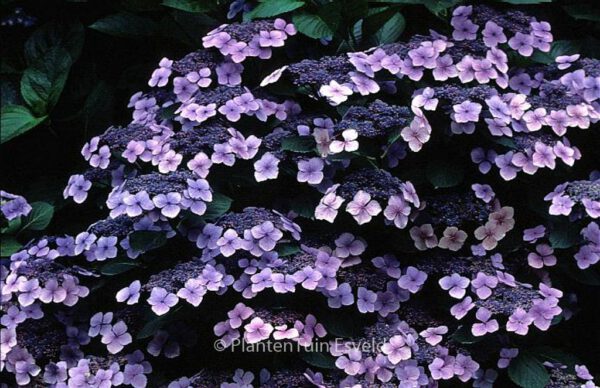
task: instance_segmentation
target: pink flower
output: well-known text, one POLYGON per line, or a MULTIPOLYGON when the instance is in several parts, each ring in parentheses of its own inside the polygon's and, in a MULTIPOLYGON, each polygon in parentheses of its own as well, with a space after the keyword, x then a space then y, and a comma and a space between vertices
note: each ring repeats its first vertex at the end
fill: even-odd
POLYGON ((443 235, 439 242, 438 247, 444 249, 448 249, 452 251, 458 251, 463 245, 467 237, 467 233, 461 230, 456 227, 452 226, 453 227, 448 227, 444 230, 443 235))
POLYGON ((466 290, 470 283, 470 280, 466 277, 461 276, 456 273, 451 274, 453 275, 446 276, 440 279, 438 282, 442 289, 448 290, 451 297, 459 299, 465 296, 466 290))
POLYGON ((345 129, 342 133, 343 140, 334 140, 330 143, 329 148, 330 152, 334 154, 342 152, 342 151, 351 152, 358 150, 360 144, 356 140, 358 137, 358 132, 353 129, 345 129))
POLYGON ((427 328, 427 329, 419 333, 430 345, 434 346, 441 342, 443 338, 442 336, 448 332, 448 326, 439 326, 437 327, 427 328))
POLYGON ((532 252, 528 254, 528 264, 532 267, 537 269, 541 269, 545 266, 554 266, 557 262, 557 258, 553 254, 553 249, 549 245, 545 244, 540 244, 536 246, 536 252, 532 252))
POLYGON ((481 322, 473 324, 471 331, 474 336, 484 336, 485 334, 492 333, 498 330, 499 326, 497 320, 494 319, 490 319, 492 315, 488 309, 482 307, 477 310, 476 314, 476 318, 481 322))
POLYGON ((245 341, 251 344, 259 342, 266 339, 270 336, 274 329, 272 325, 264 322, 261 318, 255 316, 250 322, 250 323, 244 326, 245 331, 244 335, 245 341))
POLYGON ((332 105, 338 105, 347 100, 348 96, 352 95, 352 89, 345 85, 341 85, 337 82, 335 80, 331 80, 329 84, 321 86, 319 90, 320 95, 324 97, 328 98, 332 105))
POLYGON ((352 201, 347 204, 346 211, 352 215, 359 225, 370 222, 373 216, 377 215, 382 211, 381 207, 377 201, 371 199, 371 195, 364 191, 359 190, 354 196, 352 201))
POLYGON ((436 247, 438 244, 438 240, 434 233, 433 228, 430 224, 425 224, 420 226, 415 226, 410 229, 409 233, 414 242, 416 248, 421 251, 436 247))
POLYGON ((400 361, 407 360, 411 357, 411 348, 407 345, 403 336, 399 335, 395 335, 389 339, 389 341, 382 345, 381 350, 387 357, 390 362, 394 365, 398 364, 400 361))

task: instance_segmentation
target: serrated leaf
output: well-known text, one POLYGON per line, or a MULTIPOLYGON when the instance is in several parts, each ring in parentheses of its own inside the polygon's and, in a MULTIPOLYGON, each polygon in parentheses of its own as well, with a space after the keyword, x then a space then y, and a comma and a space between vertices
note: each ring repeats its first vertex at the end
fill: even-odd
POLYGON ((209 11, 213 9, 215 5, 213 2, 206 0, 164 0, 161 4, 165 6, 183 11, 194 13, 199 13, 209 11))
POLYGON ((316 352, 300 352, 300 358, 308 364, 314 367, 324 369, 335 369, 335 359, 331 356, 327 354, 316 352))
POLYGON ((108 276, 112 276, 120 274, 128 271, 140 266, 139 262, 135 261, 131 259, 114 259, 102 266, 100 272, 104 275, 108 276))
POLYGON ((288 0, 264 0, 257 5, 253 10, 243 16, 245 19, 250 20, 256 18, 266 18, 275 16, 283 14, 295 10, 304 6, 305 5, 304 1, 288 0))
POLYGON ((155 36, 158 28, 157 24, 151 19, 130 13, 123 12, 111 15, 98 20, 88 27, 92 29, 109 35, 118 37, 141 38, 155 36))
POLYGON ((314 137, 310 136, 290 136, 292 137, 287 137, 282 140, 281 147, 282 151, 289 151, 302 153, 306 153, 314 151, 316 144, 314 137))
POLYGON ((336 27, 328 24, 321 15, 302 13, 301 14, 297 14, 292 17, 292 21, 299 32, 312 38, 319 39, 333 36, 336 27))
POLYGON ((462 166, 450 163, 448 161, 440 160, 431 160, 426 167, 426 175, 430 183, 436 188, 447 188, 456 186, 463 181, 464 171, 462 166))
POLYGON ((228 211, 232 203, 232 199, 222 194, 215 192, 213 195, 213 201, 206 204, 207 208, 202 218, 210 220, 214 220, 224 214, 228 211))
POLYGON ((135 231, 129 234, 129 240, 130 246, 133 250, 145 252, 154 249, 158 248, 162 246, 167 242, 167 238, 164 232, 156 231, 142 230, 144 231, 135 231))
POLYGON ((512 360, 508 369, 508 374, 511 380, 520 387, 527 388, 544 388, 549 381, 549 375, 541 361, 539 360, 528 351, 523 351, 513 360, 512 360))
POLYGON ((23 222, 22 230, 30 230, 39 231, 43 230, 48 226, 52 219, 54 212, 54 207, 46 202, 35 202, 31 204, 32 209, 23 222))
POLYGON ((7 257, 18 251, 23 246, 12 236, 2 235, 0 238, 0 257, 7 257))
POLYGON ((43 122, 48 116, 36 117, 25 107, 17 105, 7 105, 1 108, 0 135, 0 144, 4 143, 28 131, 43 122))
POLYGON ((21 93, 23 98, 31 108, 34 113, 39 116, 45 115, 55 106, 62 92, 68 76, 72 63, 69 52, 63 48, 58 46, 49 50, 31 66, 25 70, 21 79, 21 93))
POLYGON ((26 61, 30 66, 38 60, 46 55, 48 51, 55 47, 63 47, 69 54, 73 63, 80 55, 84 40, 84 30, 82 24, 78 21, 62 23, 54 21, 42 26, 34 31, 30 38, 26 41, 24 49, 26 61))

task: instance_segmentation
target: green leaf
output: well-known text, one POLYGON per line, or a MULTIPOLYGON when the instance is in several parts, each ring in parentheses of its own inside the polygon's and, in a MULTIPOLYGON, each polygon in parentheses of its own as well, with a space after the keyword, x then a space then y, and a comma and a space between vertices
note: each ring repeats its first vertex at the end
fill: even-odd
POLYGON ((457 330, 449 337, 454 341, 460 344, 473 344, 478 342, 482 340, 482 337, 475 337, 471 332, 470 328, 464 325, 462 325, 457 328, 457 330))
POLYGON ((546 53, 536 50, 531 57, 532 60, 539 63, 547 64, 551 64, 555 62, 556 57, 564 55, 571 55, 580 52, 581 46, 580 42, 576 41, 559 40, 552 43, 550 51, 546 53))
POLYGON ((163 232, 157 231, 142 230, 144 231, 135 231, 129 234, 129 238, 130 246, 133 250, 146 252, 160 247, 166 243, 167 239, 166 235, 163 232))
POLYGON ((157 315, 150 311, 146 315, 143 321, 147 322, 137 334, 135 339, 143 339, 148 338, 166 325, 174 319, 174 315, 181 309, 181 305, 180 305, 161 316, 157 316, 157 315))
POLYGON ((324 369, 335 369, 335 360, 331 355, 317 352, 308 352, 304 352, 300 353, 300 358, 308 364, 314 367, 324 369))
POLYGON ((128 271, 140 266, 139 262, 131 259, 114 259, 103 265, 100 271, 103 275, 112 276, 120 274, 128 271))
POLYGON ((25 107, 17 105, 8 105, 1 108, 0 143, 1 144, 28 131, 43 122, 48 116, 36 117, 25 107))
POLYGON ((2 235, 0 238, 0 256, 5 257, 9 256, 21 249, 22 245, 12 236, 2 235))
POLYGON ((321 7, 318 15, 305 13, 297 14, 293 15, 292 20, 298 31, 314 39, 319 39, 333 36, 339 22, 340 18, 339 10, 331 9, 331 4, 335 5, 335 3, 329 3, 328 5, 321 7))
POLYGON ((462 166, 454 164, 446 160, 431 160, 426 167, 426 175, 430 183, 436 188, 447 188, 457 186, 463 180, 464 172, 462 166))
POLYGON ((206 0, 164 0, 161 4, 165 6, 183 11, 194 13, 200 13, 208 11, 213 10, 215 5, 213 2, 206 0))
POLYGON ((202 217, 209 220, 213 220, 217 218, 226 213, 229 209, 232 203, 232 199, 220 193, 214 192, 212 202, 205 204, 207 205, 207 209, 205 213, 202 217))
POLYGON ((287 137, 282 140, 281 147, 282 151, 289 151, 302 153, 306 153, 314 151, 316 144, 314 137, 310 136, 290 136, 292 137, 287 137))
POLYGON ((566 249, 571 247, 575 245, 581 238, 578 230, 574 228, 572 224, 564 222, 564 223, 555 224, 550 232, 548 237, 552 247, 556 249, 566 249))
POLYGON ((4 228, 2 228, 0 232, 3 234, 15 234, 21 227, 22 223, 22 219, 23 218, 19 217, 8 221, 8 225, 4 228))
POLYGON ((531 4, 535 4, 548 3, 554 1, 552 0, 497 0, 497 1, 505 3, 520 5, 531 4))
POLYGON ((531 353, 534 354, 537 359, 554 363, 560 363, 572 368, 574 368, 574 365, 579 363, 578 358, 571 354, 565 352, 559 349, 548 346, 539 346, 530 349, 531 353))
POLYGON ((461 0, 424 0, 415 2, 418 4, 423 4, 430 12, 439 17, 443 17, 446 16, 448 10, 461 2, 461 0))
POLYGON ((324 326, 328 334, 341 338, 352 338, 361 334, 363 329, 362 325, 353 314, 343 311, 338 310, 334 313, 330 311, 319 315, 319 320, 324 326))
POLYGON ((31 66, 25 70, 21 79, 21 93, 23 98, 29 105, 32 109, 34 113, 41 116, 48 113, 56 104, 64 88, 72 62, 69 52, 63 48, 58 46, 49 50, 31 66))
POLYGON ((511 380, 520 387, 527 388, 544 388, 549 381, 549 375, 541 361, 537 359, 534 355, 527 351, 523 351, 513 360, 512 360, 508 369, 508 374, 511 380))
POLYGON ((277 244, 277 250, 279 257, 291 256, 292 255, 297 253, 301 251, 300 247, 296 244, 292 243, 285 243, 281 244, 277 244))
POLYGON ((596 22, 600 22, 600 10, 598 7, 591 4, 575 4, 571 5, 566 5, 562 8, 572 17, 577 20, 584 20, 596 22))
POLYGON ((243 16, 245 19, 250 20, 256 18, 266 18, 275 16, 283 14, 294 10, 302 7, 305 5, 304 1, 286 0, 264 0, 256 6, 253 10, 243 16))
POLYGON ((593 267, 583 270, 577 267, 574 263, 569 263, 560 267, 569 277, 570 277, 580 283, 591 286, 600 286, 600 274, 593 267))
POLYGON ((45 56, 53 47, 63 47, 69 54, 72 62, 76 61, 80 54, 83 46, 84 38, 84 30, 82 25, 79 21, 71 22, 58 22, 54 21, 44 25, 33 32, 31 36, 25 43, 25 57, 28 64, 31 65, 45 56))
POLYGON ((152 19, 134 14, 122 12, 124 13, 117 13, 98 20, 88 27, 92 29, 116 37, 139 38, 145 38, 155 36, 159 27, 157 25, 152 19))
POLYGON ((405 19, 401 13, 397 12, 377 31, 376 35, 377 43, 380 44, 386 44, 395 42, 400 36, 404 30, 406 25, 405 19))
POLYGON ((54 207, 48 203, 44 202, 35 202, 31 204, 32 209, 31 211, 24 220, 22 230, 30 230, 39 231, 43 230, 48 226, 52 219, 54 212, 54 207))

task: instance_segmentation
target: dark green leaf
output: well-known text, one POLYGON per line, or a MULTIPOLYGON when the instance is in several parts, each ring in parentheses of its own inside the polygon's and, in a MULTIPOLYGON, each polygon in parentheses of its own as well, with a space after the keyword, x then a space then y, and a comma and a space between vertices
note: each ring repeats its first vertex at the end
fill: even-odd
POLYGON ((205 213, 202 217, 206 219, 213 220, 219 217, 228 211, 232 203, 232 199, 222 194, 215 192, 213 195, 213 201, 207 204, 207 209, 205 213))
POLYGON ((54 212, 54 207, 46 202, 35 202, 31 204, 32 209, 23 222, 22 230, 30 230, 39 231, 43 230, 48 226, 52 219, 54 212))
POLYGON ((335 360, 331 355, 317 352, 300 352, 300 358, 308 364, 314 367, 324 369, 335 369, 335 360))
POLYGON ((80 55, 84 40, 84 29, 80 22, 59 22, 53 21, 37 29, 25 43, 25 58, 30 66, 43 57, 54 47, 63 47, 69 54, 73 63, 80 55))
POLYGON ((164 0, 162 3, 164 6, 177 9, 183 11, 195 13, 199 13, 208 11, 214 8, 215 5, 213 1, 205 0, 164 0))
POLYGON ((439 17, 443 17, 446 16, 448 10, 461 2, 461 0, 423 0, 421 1, 417 1, 417 4, 423 4, 430 12, 439 17))
POLYGON ((549 380, 549 375, 541 361, 539 360, 528 351, 523 351, 513 360, 512 360, 508 369, 508 374, 511 380, 520 387, 527 388, 541 388, 545 387, 549 380))
POLYGON ((547 64, 551 64, 555 62, 556 57, 564 55, 571 55, 580 52, 581 46, 580 42, 576 41, 559 40, 552 43, 551 50, 546 53, 536 50, 531 57, 532 60, 539 63, 547 64))
POLYGON ((2 235, 0 238, 0 256, 5 257, 9 256, 18 251, 22 246, 13 236, 2 235))
POLYGON ((157 29, 157 24, 151 19, 131 13, 118 13, 98 20, 89 26, 90 28, 106 34, 118 37, 140 38, 149 37, 156 35, 157 29))
POLYGON ((23 218, 19 217, 9 221, 7 226, 0 231, 3 234, 15 234, 21 227, 22 223, 22 219, 23 218))
POLYGON ((570 263, 561 267, 568 276, 580 283, 591 286, 600 286, 600 275, 594 267, 588 268, 584 270, 581 269, 574 264, 570 263))
POLYGON ((250 20, 256 18, 266 18, 275 16, 283 14, 292 11, 301 7, 305 5, 304 1, 288 0, 265 0, 260 3, 251 11, 243 17, 250 20))
POLYGON ((447 188, 456 186, 463 180, 464 174, 463 167, 454 163, 454 164, 446 160, 431 160, 426 167, 426 175, 430 183, 436 188, 447 188))
POLYGON ((386 44, 395 42, 400 36, 404 30, 406 23, 405 19, 401 13, 397 12, 377 31, 376 35, 377 43, 380 44, 386 44))
POLYGON ((319 320, 324 326, 328 333, 339 338, 351 338, 361 334, 362 330, 362 327, 360 322, 356 320, 354 315, 339 310, 334 313, 330 312, 318 315, 319 320))
POLYGON ((600 22, 600 10, 597 5, 595 6, 591 4, 575 4, 571 5, 566 5, 562 7, 569 15, 575 19, 580 20, 584 20, 596 22, 600 22))
POLYGON ((158 231, 147 231, 134 231, 129 235, 129 239, 130 245, 133 250, 139 251, 143 251, 143 252, 158 248, 162 246, 166 243, 167 239, 166 235, 162 232, 158 231))
POLYGON ((554 363, 560 363, 572 368, 574 367, 574 365, 579 363, 578 358, 571 354, 565 352, 559 349, 548 346, 540 346, 529 349, 531 352, 537 359, 554 363))
POLYGON ((460 344, 473 344, 478 342, 482 340, 482 337, 477 337, 473 336, 469 327, 464 325, 462 325, 457 328, 457 330, 449 337, 454 341, 460 344))
POLYGON ((280 257, 283 257, 292 255, 297 253, 301 251, 299 246, 297 244, 291 243, 286 243, 282 244, 278 244, 277 247, 277 251, 280 257))
POLYGON ((581 238, 577 229, 573 227, 570 223, 562 223, 554 225, 548 236, 552 247, 556 249, 564 249, 569 248, 575 245, 581 238))
POLYGON ((305 13, 297 14, 292 17, 292 20, 298 31, 312 38, 317 39, 328 37, 332 37, 337 27, 338 22, 339 24, 340 15, 333 10, 327 10, 325 5, 320 11, 318 15, 305 13))
POLYGON ((526 4, 535 4, 548 3, 554 1, 552 0, 497 0, 497 1, 505 3, 521 5, 526 4))
POLYGON ((143 321, 147 322, 137 334, 135 339, 144 339, 149 337, 153 335, 167 324, 173 320, 175 315, 181 308, 181 306, 177 306, 176 308, 171 310, 167 313, 161 316, 158 316, 152 312, 149 312, 143 321))
POLYGON ((56 104, 63 90, 72 62, 69 52, 60 46, 57 46, 49 50, 30 67, 25 70, 21 79, 21 93, 23 98, 31 107, 34 113, 41 116, 48 113, 56 104))
POLYGON ((117 275, 123 273, 140 266, 139 262, 132 259, 114 259, 103 265, 100 271, 103 275, 112 276, 117 275))
POLYGON ((45 120, 48 116, 34 117, 32 113, 25 107, 17 105, 8 105, 3 107, 1 111, 0 136, 0 144, 1 144, 11 139, 24 133, 33 128, 45 120))
POLYGON ((310 136, 293 136, 282 139, 281 149, 285 151, 290 151, 302 153, 306 153, 314 151, 316 144, 314 137, 310 136))
POLYGON ((368 0, 335 0, 334 2, 341 11, 341 16, 344 21, 345 25, 352 25, 361 19, 365 17, 369 10, 368 4, 368 0))

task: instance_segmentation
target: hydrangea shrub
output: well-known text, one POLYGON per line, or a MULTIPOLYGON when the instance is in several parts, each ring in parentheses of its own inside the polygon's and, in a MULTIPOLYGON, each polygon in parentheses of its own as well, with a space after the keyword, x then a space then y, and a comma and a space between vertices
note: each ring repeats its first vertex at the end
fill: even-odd
MULTIPOLYGON (((149 80, 149 89, 131 97, 132 121, 125 126, 114 126, 85 143, 81 153, 90 168, 69 178, 63 197, 104 208, 106 216, 78 233, 35 238, 2 266, 1 369, 12 385, 67 387, 153 386, 184 387, 266 387, 491 386, 506 377, 522 387, 595 387, 594 378, 582 361, 544 350, 544 335, 577 312, 576 299, 562 273, 585 274, 593 282, 600 251, 600 173, 592 168, 583 176, 568 175, 569 168, 583 160, 587 140, 596 136, 600 114, 600 61, 574 55, 559 56, 545 66, 530 58, 551 51, 554 38, 549 24, 517 11, 501 11, 482 5, 454 8, 449 36, 435 32, 357 52, 305 59, 298 55, 307 39, 298 35, 296 25, 280 18, 221 25, 201 39, 204 47, 177 60, 163 58, 149 80), (239 343, 250 344, 294 343, 294 352, 240 352, 239 343), (534 211, 523 202, 531 196, 537 205, 534 211)), ((32 211, 24 198, 2 192, 2 214, 8 222, 32 211)))

